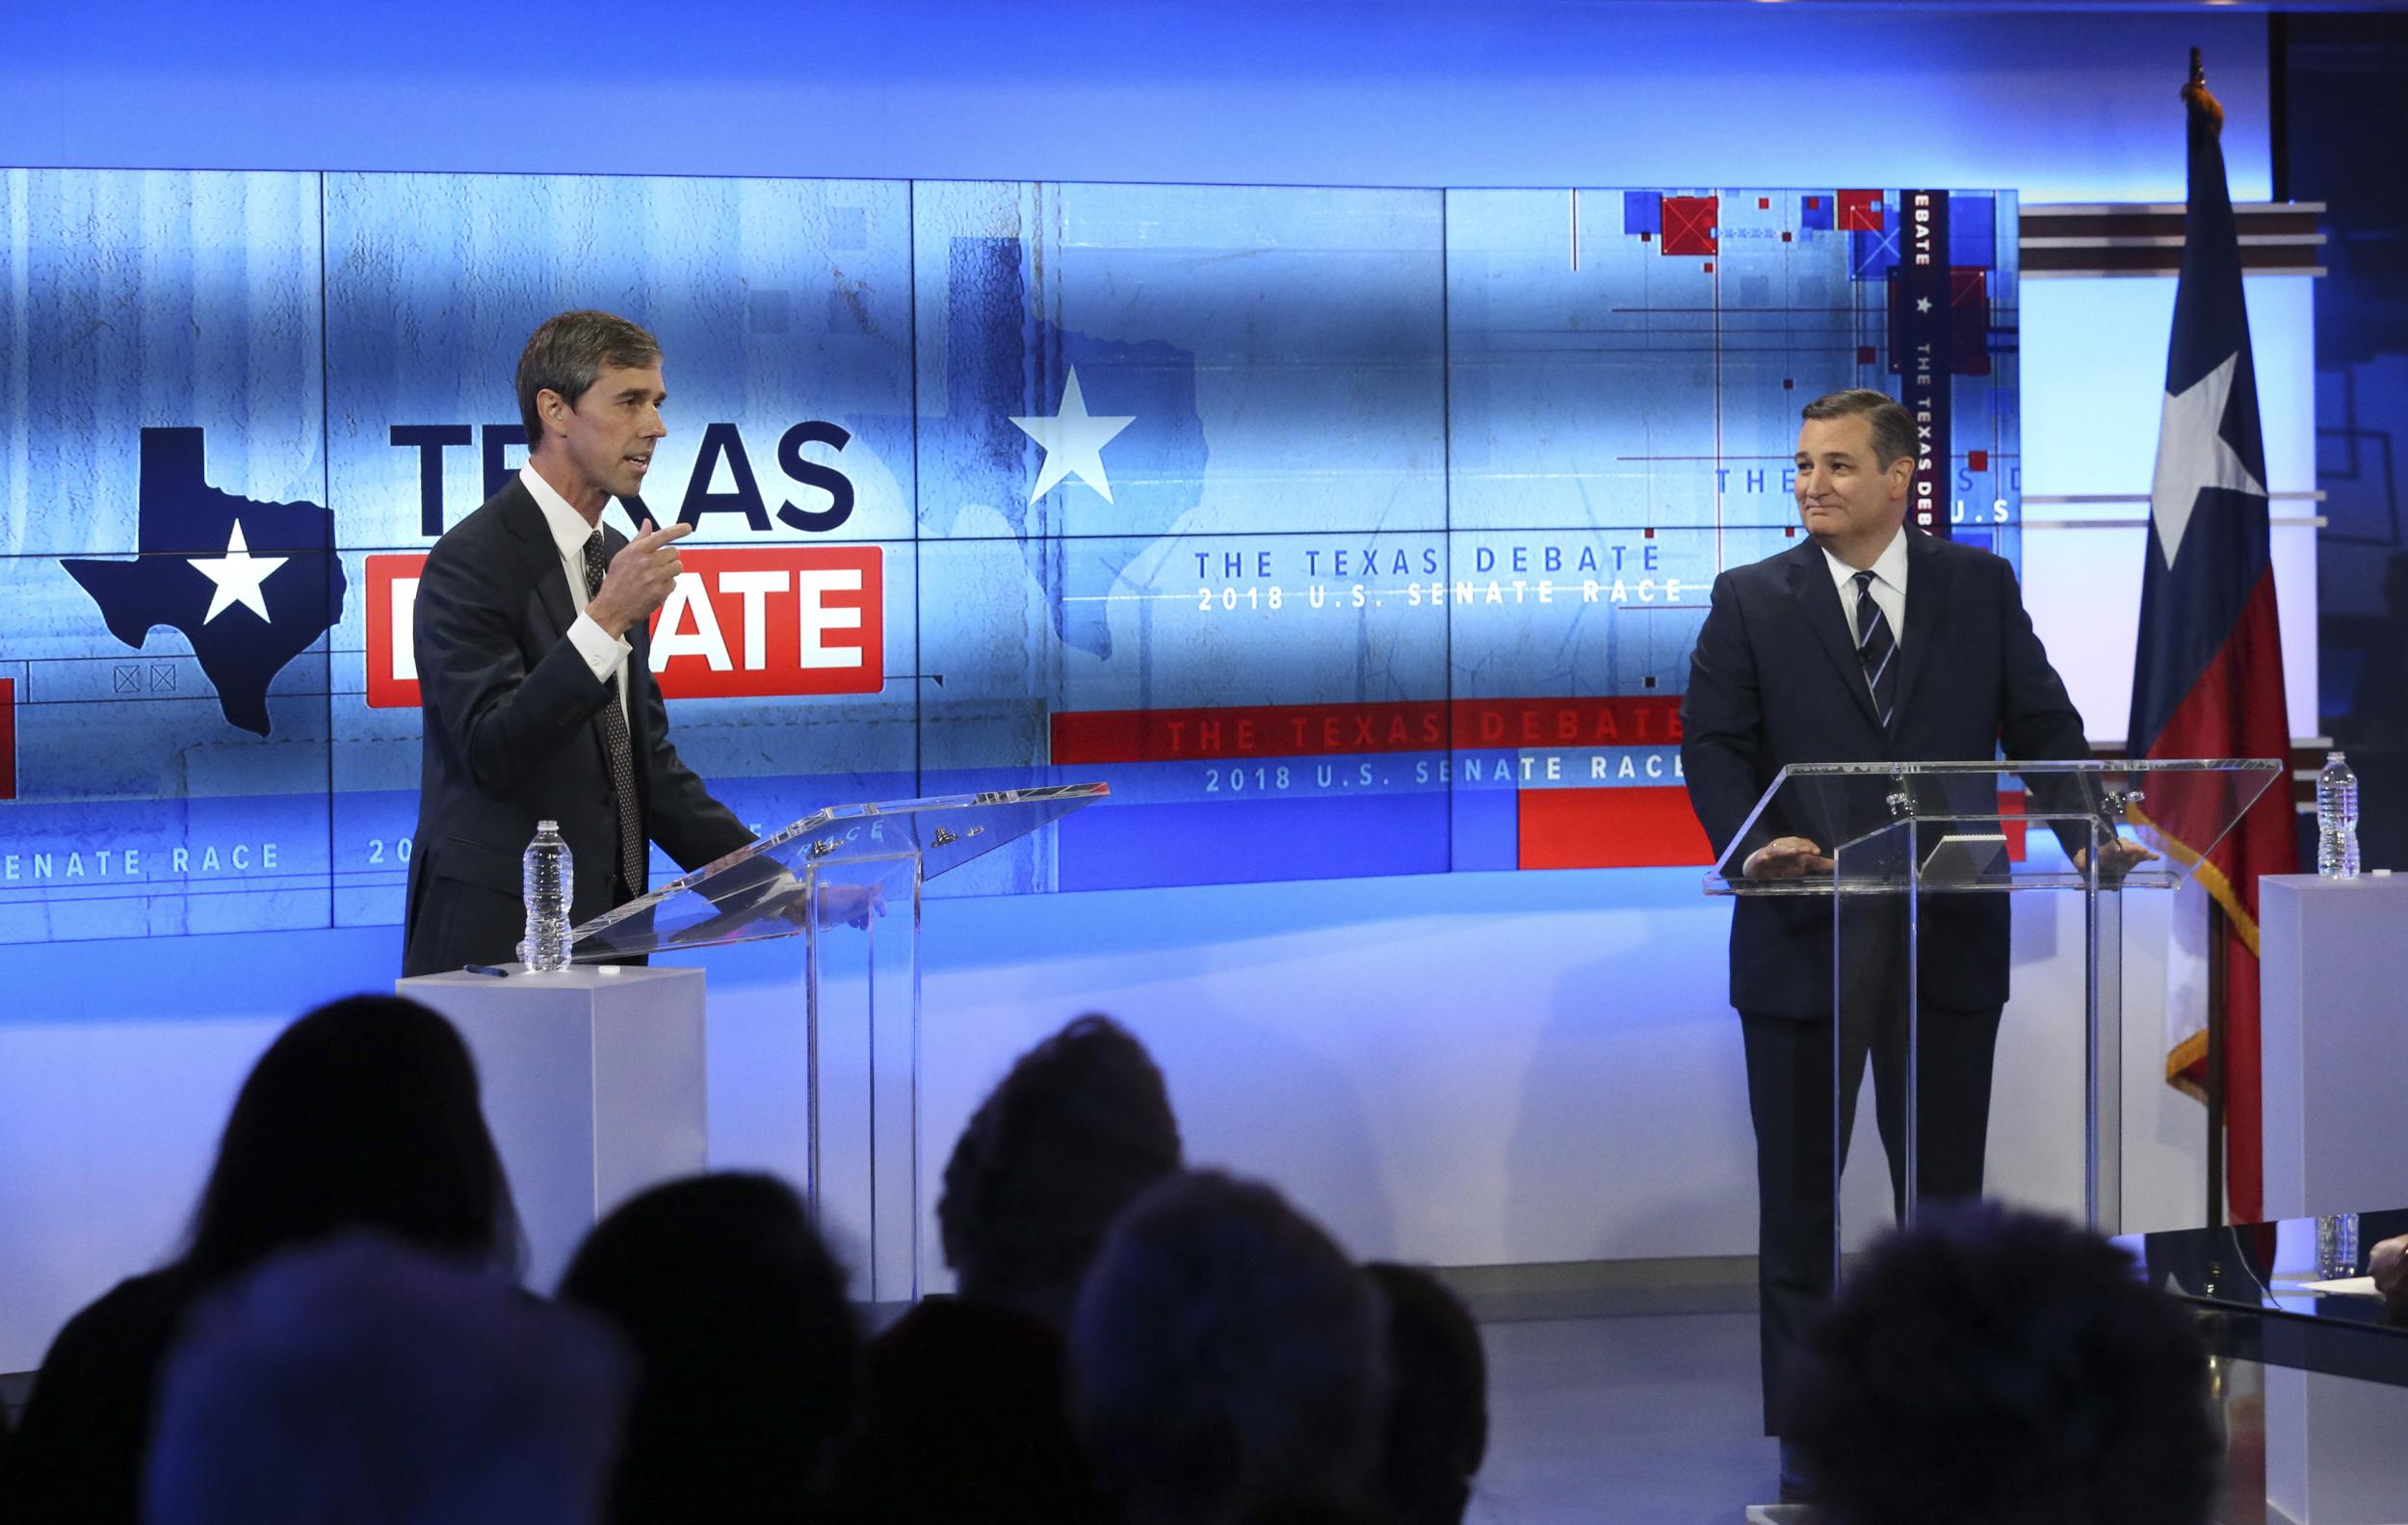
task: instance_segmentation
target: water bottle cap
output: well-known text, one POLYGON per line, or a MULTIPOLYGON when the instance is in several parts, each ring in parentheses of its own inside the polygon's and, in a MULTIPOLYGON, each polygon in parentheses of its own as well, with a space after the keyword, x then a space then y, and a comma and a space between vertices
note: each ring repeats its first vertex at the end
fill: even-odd
POLYGON ((2338 749, 2328 751, 2326 761, 2328 765, 2339 763, 2346 764, 2343 752, 2338 749))
POLYGON ((537 824, 538 834, 547 832, 557 833, 559 829, 558 822, 551 820, 539 820, 537 824))

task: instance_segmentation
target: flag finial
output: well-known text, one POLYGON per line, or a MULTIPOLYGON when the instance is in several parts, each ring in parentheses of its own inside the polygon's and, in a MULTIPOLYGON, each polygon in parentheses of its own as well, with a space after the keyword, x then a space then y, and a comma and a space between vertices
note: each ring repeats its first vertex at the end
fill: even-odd
POLYGON ((2190 108, 2206 117, 2219 138, 2224 121, 2224 111, 2217 99, 2208 89, 2201 49, 2193 46, 2189 51, 2190 58, 2188 78, 2181 92, 2182 98, 2190 108))

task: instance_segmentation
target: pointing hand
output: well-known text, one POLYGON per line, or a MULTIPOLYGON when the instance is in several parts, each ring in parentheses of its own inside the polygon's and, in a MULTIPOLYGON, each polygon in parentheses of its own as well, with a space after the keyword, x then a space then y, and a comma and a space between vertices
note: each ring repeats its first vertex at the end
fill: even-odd
POLYGON ((677 522, 657 530, 647 518, 640 534, 619 550, 610 564, 601 585, 586 611, 606 633, 617 637, 660 608, 674 586, 683 566, 674 542, 692 532, 693 525, 677 522))

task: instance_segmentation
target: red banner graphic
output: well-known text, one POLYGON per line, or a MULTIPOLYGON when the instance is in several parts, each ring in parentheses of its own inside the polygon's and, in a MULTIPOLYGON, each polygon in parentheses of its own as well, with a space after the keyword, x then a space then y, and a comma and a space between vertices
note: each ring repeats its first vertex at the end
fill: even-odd
MULTIPOLYGON (((652 620, 652 669, 667 698, 878 693, 883 686, 882 550, 877 546, 815 545, 685 550, 677 588, 652 620)), ((370 707, 415 707, 421 702, 412 648, 416 590, 426 558, 422 553, 367 557, 367 697, 370 707)))
POLYGON ((1568 698, 1513 698, 1246 706, 1056 714, 1051 720, 1051 760, 1056 766, 1505 748, 1591 748, 1677 745, 1681 738, 1677 696, 1568 698))

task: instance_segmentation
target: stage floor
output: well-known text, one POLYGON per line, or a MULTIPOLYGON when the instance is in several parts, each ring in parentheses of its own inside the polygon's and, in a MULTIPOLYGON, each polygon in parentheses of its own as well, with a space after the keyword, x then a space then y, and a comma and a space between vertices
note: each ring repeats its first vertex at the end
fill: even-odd
POLYGON ((1757 1317, 1751 1312, 1587 1318, 1485 1324, 1482 1331, 1490 1362, 1492 1441, 1468 1517, 1473 1525, 1566 1525, 1610 1520, 1636 1525, 1739 1525, 1747 1505, 1771 1498, 1778 1467, 1774 1443, 1760 1433, 1757 1317))

